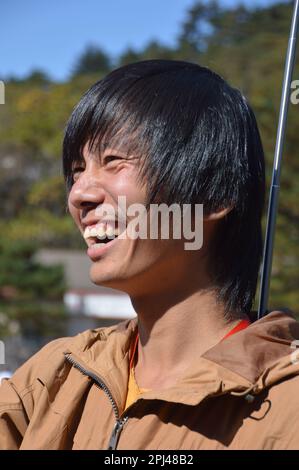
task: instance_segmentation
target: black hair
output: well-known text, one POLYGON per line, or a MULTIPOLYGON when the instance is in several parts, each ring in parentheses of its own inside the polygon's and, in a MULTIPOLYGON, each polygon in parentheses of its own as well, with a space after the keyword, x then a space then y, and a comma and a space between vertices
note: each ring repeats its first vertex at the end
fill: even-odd
POLYGON ((134 63, 118 68, 96 83, 85 93, 74 110, 67 124, 63 146, 63 167, 68 190, 73 184, 72 170, 74 162, 82 160, 82 150, 87 141, 90 147, 105 145, 109 142, 124 138, 129 146, 128 151, 137 152, 140 157, 140 179, 148 184, 148 204, 154 202, 159 195, 163 194, 163 202, 185 204, 202 203, 206 214, 227 207, 234 207, 225 217, 221 219, 209 251, 209 265, 218 293, 218 299, 224 303, 228 312, 250 312, 255 295, 263 245, 261 224, 265 195, 265 174, 263 149, 254 113, 240 91, 232 87, 221 77, 209 69, 190 62, 169 60, 148 60, 134 63))

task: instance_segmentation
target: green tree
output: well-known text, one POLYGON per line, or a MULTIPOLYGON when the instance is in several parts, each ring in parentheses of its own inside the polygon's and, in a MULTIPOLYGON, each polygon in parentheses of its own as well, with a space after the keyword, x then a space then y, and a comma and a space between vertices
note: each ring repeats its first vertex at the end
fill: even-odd
POLYGON ((1 337, 9 334, 16 333, 15 327, 25 334, 29 331, 31 335, 37 335, 46 336, 61 333, 64 323, 64 310, 62 299, 65 288, 64 274, 62 266, 43 266, 35 260, 36 245, 27 241, 20 241, 12 243, 8 240, 0 239, 0 254, 1 258, 0 271, 0 331, 1 337), (11 325, 15 326, 11 332, 11 325))
POLYGON ((118 66, 121 66, 136 62, 141 60, 141 54, 131 47, 130 47, 124 51, 120 56, 118 60, 118 66))
POLYGON ((111 62, 109 56, 100 48, 93 45, 89 45, 83 53, 78 59, 74 67, 72 75, 74 77, 80 75, 97 74, 101 75, 107 73, 111 68, 111 62))
POLYGON ((130 47, 120 56, 118 62, 118 66, 120 66, 139 61, 143 60, 156 59, 175 59, 176 52, 174 49, 161 44, 155 40, 151 40, 144 48, 144 49, 138 52, 130 47))
POLYGON ((35 86, 38 85, 42 86, 46 86, 51 83, 51 80, 47 73, 42 70, 38 69, 33 69, 30 73, 25 79, 26 82, 35 86))

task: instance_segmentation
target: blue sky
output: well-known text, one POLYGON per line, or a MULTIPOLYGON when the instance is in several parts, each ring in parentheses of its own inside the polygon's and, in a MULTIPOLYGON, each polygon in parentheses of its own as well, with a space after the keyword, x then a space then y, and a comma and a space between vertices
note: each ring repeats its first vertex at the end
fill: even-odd
MULTIPOLYGON (((184 19, 188 8, 194 4, 196 0, 39 0, 1 0, 0 9, 1 22, 0 27, 0 80, 10 75, 25 76, 34 68, 43 69, 53 78, 57 80, 63 80, 67 78, 76 59, 82 52, 88 44, 94 44, 103 48, 114 59, 129 46, 140 49, 152 39, 157 39, 167 45, 174 45, 176 37, 180 29, 180 25, 184 19)), ((270 0, 251 0, 242 2, 248 5, 267 5, 275 2, 270 0)), ((223 5, 234 5, 241 2, 234 0, 222 0, 223 5)))

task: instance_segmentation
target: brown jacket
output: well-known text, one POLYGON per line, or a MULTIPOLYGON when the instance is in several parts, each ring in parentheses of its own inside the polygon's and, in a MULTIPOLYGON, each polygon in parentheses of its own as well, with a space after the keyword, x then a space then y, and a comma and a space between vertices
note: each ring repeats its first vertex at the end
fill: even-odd
POLYGON ((294 340, 299 340, 299 325, 290 312, 274 311, 265 317, 213 347, 200 357, 195 358, 182 379, 169 389, 145 393, 123 413, 127 390, 130 345, 136 330, 136 320, 124 322, 112 327, 86 331, 73 338, 64 338, 51 342, 22 366, 10 380, 4 380, 0 389, 0 449, 7 449, 176 449, 299 449, 299 358, 294 340))

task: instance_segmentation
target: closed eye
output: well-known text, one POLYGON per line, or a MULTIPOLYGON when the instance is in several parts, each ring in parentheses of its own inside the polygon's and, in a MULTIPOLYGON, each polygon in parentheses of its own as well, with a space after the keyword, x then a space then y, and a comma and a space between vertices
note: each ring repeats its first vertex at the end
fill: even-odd
MULTIPOLYGON (((79 177, 81 173, 85 171, 85 166, 81 165, 77 165, 72 168, 72 176, 73 182, 76 182, 79 177)), ((121 160, 123 160, 123 158, 119 156, 113 155, 108 155, 103 158, 103 164, 106 165, 114 161, 121 160)))
POLYGON ((72 169, 73 173, 84 171, 85 167, 81 166, 77 166, 72 169))
POLYGON ((104 160, 104 164, 108 164, 108 163, 113 161, 123 159, 119 156, 113 155, 108 155, 106 156, 105 156, 103 160, 104 160))

